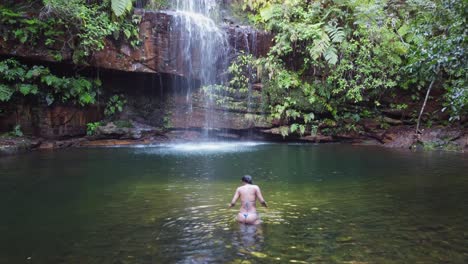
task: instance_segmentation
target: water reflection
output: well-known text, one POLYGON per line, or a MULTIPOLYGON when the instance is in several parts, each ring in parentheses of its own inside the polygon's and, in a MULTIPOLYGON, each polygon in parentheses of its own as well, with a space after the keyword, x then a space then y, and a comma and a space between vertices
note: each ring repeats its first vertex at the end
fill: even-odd
POLYGON ((256 252, 263 251, 264 243, 264 239, 263 226, 262 224, 258 225, 252 225, 238 224, 238 229, 233 237, 233 245, 237 246, 237 249, 241 252, 245 251, 250 252, 256 252))
POLYGON ((30 255, 35 263, 279 263, 466 263, 467 249, 468 181, 466 175, 468 160, 467 155, 411 153, 337 145, 323 145, 319 146, 270 144, 256 147, 245 146, 249 151, 201 155, 161 146, 147 149, 122 148, 118 149, 77 149, 53 152, 37 152, 0 159, 0 207, 6 209, 0 220, 0 263, 24 263, 30 255), (247 173, 254 176, 270 206, 259 209, 263 223, 258 226, 246 226, 236 223, 234 218, 239 210, 226 208, 242 175, 247 173), (167 155, 152 154, 151 151, 166 151, 167 155))

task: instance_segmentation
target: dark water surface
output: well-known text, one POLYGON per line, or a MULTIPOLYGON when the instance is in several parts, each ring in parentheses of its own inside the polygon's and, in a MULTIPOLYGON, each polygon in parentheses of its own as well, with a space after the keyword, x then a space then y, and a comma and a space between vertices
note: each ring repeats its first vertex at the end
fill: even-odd
POLYGON ((214 145, 204 147, 187 145, 138 148, 76 149, 51 152, 39 152, 0 158, 0 263, 365 263, 468 263, 468 155, 436 152, 421 153, 342 145, 290 145, 270 144, 214 145), (237 209, 226 209, 242 174, 250 174, 261 188, 271 208, 259 210, 264 223, 257 227, 239 225, 233 220, 237 209))

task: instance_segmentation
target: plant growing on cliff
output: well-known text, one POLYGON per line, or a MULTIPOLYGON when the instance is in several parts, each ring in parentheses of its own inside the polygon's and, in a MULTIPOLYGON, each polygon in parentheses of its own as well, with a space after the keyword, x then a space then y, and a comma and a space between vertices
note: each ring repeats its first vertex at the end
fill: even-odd
POLYGON ((65 29, 69 34, 70 40, 76 39, 76 41, 66 41, 74 51, 74 61, 78 62, 91 55, 95 51, 102 50, 105 46, 105 38, 112 36, 117 40, 122 37, 128 40, 131 45, 135 46, 139 44, 139 36, 138 25, 141 18, 136 15, 125 17, 124 14, 131 9, 132 5, 130 0, 123 0, 103 1, 98 4, 88 4, 83 0, 72 0, 68 1, 60 0, 44 0, 44 8, 42 12, 42 16, 58 19, 63 22, 65 29), (108 11, 113 10, 114 16, 108 11))
POLYGON ((148 0, 146 4, 145 8, 149 9, 156 10, 167 8, 170 6, 169 1, 170 0, 148 0))
POLYGON ((423 84, 432 84, 445 87, 445 109, 451 110, 453 120, 459 119, 466 111, 467 100, 466 77, 466 29, 462 26, 465 22, 462 0, 421 1, 417 0, 405 2, 393 1, 337 1, 333 0, 317 1, 291 0, 286 1, 262 0, 260 1, 245 1, 244 9, 251 13, 251 21, 275 34, 275 43, 267 57, 261 59, 264 97, 267 101, 272 116, 281 125, 290 129, 282 129, 282 133, 297 131, 312 131, 311 126, 321 125, 321 120, 331 118, 339 122, 346 113, 359 113, 360 109, 375 110, 389 105, 382 105, 382 99, 399 87, 419 92, 423 84), (430 82, 437 77, 438 82, 430 82), (316 117, 318 121, 312 121, 316 117))
POLYGON ((466 51, 467 44, 466 31, 466 4, 462 1, 451 1, 447 0, 433 1, 423 1, 415 0, 408 3, 405 15, 412 18, 408 27, 402 34, 411 47, 408 56, 408 63, 404 69, 408 76, 407 85, 414 85, 419 90, 426 89, 424 100, 418 117, 416 133, 419 133, 419 128, 426 104, 432 89, 437 85, 446 91, 443 111, 448 110, 451 116, 449 120, 460 120, 462 116, 468 113, 468 94, 466 51))
POLYGON ((123 110, 124 105, 128 102, 127 101, 123 95, 113 95, 109 100, 106 105, 106 107, 104 113, 107 117, 111 117, 118 113, 122 112, 123 110))
POLYGON ((111 0, 111 7, 114 14, 118 17, 122 16, 123 15, 128 12, 130 12, 133 7, 133 0, 111 0))
MULTIPOLYGON (((16 40, 24 44, 39 45, 51 48, 52 52, 69 49, 73 51, 73 61, 84 63, 86 58, 95 52, 103 49, 106 45, 105 39, 112 36, 115 40, 125 39, 134 47, 140 44, 138 23, 140 23, 141 17, 137 15, 132 15, 127 12, 122 12, 116 7, 121 7, 121 2, 125 2, 127 11, 129 11, 128 4, 132 7, 132 0, 118 1, 98 1, 72 0, 68 1, 62 0, 43 0, 43 5, 41 9, 36 2, 33 7, 25 8, 20 4, 7 6, 0 5, 0 32, 5 41, 16 40)), ((53 56, 59 59, 61 56, 53 56)))
POLYGON ((62 21, 51 18, 42 20, 37 17, 29 17, 25 12, 19 11, 15 11, 9 8, 0 5, 0 32, 4 41, 8 41, 14 39, 23 44, 27 43, 33 45, 37 45, 41 40, 46 47, 53 47, 59 39, 63 37, 64 33, 62 30, 57 30, 63 26, 62 21))
POLYGON ((21 129, 21 125, 17 124, 18 125, 15 125, 13 129, 9 134, 10 136, 15 137, 22 137, 24 135, 21 129))
POLYGON ((250 54, 240 53, 228 68, 228 72, 230 76, 229 82, 224 85, 212 85, 203 87, 203 91, 209 96, 213 102, 219 106, 222 106, 232 110, 251 111, 260 111, 261 93, 257 90, 253 89, 253 85, 257 80, 257 67, 258 67, 256 59, 250 54))
POLYGON ((90 123, 87 123, 87 134, 88 136, 92 136, 96 134, 96 131, 99 126, 101 126, 101 122, 94 122, 90 123))
POLYGON ((11 100, 15 97, 25 97, 32 96, 36 98, 40 101, 50 105, 56 102, 71 102, 83 106, 95 103, 98 90, 101 84, 99 80, 91 80, 79 76, 75 77, 61 77, 51 73, 49 68, 42 66, 28 66, 19 62, 14 59, 8 59, 4 60, 0 60, 0 101, 7 102, 11 100))

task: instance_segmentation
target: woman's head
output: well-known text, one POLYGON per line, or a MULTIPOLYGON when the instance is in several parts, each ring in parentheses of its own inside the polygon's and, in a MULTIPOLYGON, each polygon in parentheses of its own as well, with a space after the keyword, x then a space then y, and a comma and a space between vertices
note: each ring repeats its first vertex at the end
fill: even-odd
POLYGON ((252 177, 249 175, 244 175, 241 180, 243 182, 250 184, 252 184, 252 177))

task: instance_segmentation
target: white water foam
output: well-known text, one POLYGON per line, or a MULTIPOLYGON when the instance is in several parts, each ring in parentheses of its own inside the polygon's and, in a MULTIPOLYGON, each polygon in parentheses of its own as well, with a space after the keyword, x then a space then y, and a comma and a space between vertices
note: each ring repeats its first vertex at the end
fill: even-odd
POLYGON ((210 142, 188 143, 173 143, 165 144, 149 145, 141 145, 133 146, 133 148, 138 148, 137 153, 148 154, 211 154, 222 153, 241 152, 245 152, 252 151, 256 150, 258 146, 265 145, 271 143, 261 142, 250 142, 210 142))

